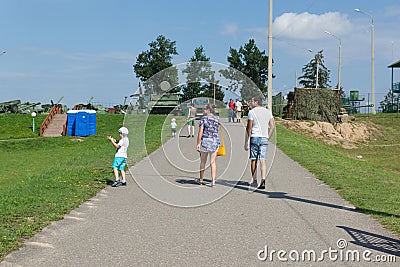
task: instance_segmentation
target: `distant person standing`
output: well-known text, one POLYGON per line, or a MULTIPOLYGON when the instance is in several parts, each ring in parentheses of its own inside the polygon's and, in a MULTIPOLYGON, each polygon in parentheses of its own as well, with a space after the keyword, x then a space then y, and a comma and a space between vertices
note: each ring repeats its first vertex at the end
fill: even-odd
POLYGON ((238 100, 240 99, 236 99, 235 107, 236 117, 236 122, 241 122, 242 106, 243 106, 241 102, 241 101, 238 100))
POLYGON ((230 100, 228 104, 229 109, 228 114, 228 122, 232 122, 230 121, 234 122, 234 116, 235 104, 233 100, 234 99, 230 99, 230 100))
POLYGON ((172 137, 175 137, 176 135, 176 128, 177 126, 176 119, 174 118, 171 119, 171 125, 170 123, 171 127, 171 133, 172 137))
POLYGON ((188 111, 188 115, 187 119, 188 125, 188 138, 190 137, 194 137, 195 122, 196 112, 196 108, 195 108, 193 103, 191 103, 191 105, 188 111))
POLYGON ((201 117, 199 124, 199 131, 198 133, 196 150, 200 153, 200 176, 198 180, 197 180, 199 184, 203 184, 204 174, 205 170, 205 166, 208 156, 210 157, 211 174, 212 178, 211 187, 215 186, 216 180, 216 164, 217 152, 219 145, 219 132, 218 134, 219 124, 218 117, 214 115, 214 109, 210 104, 206 104, 204 110, 204 116, 201 117))
POLYGON ((255 186, 257 185, 257 160, 260 160, 261 170, 261 182, 257 189, 265 189, 265 182, 267 173, 267 169, 266 160, 268 148, 268 142, 273 133, 275 128, 274 119, 271 111, 261 106, 262 104, 262 96, 258 95, 253 97, 250 104, 252 108, 248 114, 248 119, 245 136, 245 141, 244 148, 247 152, 250 148, 251 172, 253 178, 252 185, 255 186), (249 137, 250 139, 250 147, 249 144, 249 137))
POLYGON ((118 131, 120 137, 119 141, 110 136, 107 137, 107 141, 108 139, 113 145, 116 149, 116 151, 112 167, 114 173, 115 179, 114 184, 113 182, 112 187, 125 186, 126 186, 126 176, 125 169, 127 157, 127 153, 129 145, 128 133, 129 133, 128 129, 125 127, 121 127, 118 131), (120 180, 119 173, 120 171, 122 180, 120 180))

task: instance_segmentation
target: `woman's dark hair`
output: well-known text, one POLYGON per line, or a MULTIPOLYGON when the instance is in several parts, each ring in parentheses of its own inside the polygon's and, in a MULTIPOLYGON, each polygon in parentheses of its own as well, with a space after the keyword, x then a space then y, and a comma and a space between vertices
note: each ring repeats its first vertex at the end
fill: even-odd
POLYGON ((213 105, 207 104, 205 105, 205 109, 207 109, 211 111, 209 112, 213 114, 214 112, 214 108, 211 106, 213 105))

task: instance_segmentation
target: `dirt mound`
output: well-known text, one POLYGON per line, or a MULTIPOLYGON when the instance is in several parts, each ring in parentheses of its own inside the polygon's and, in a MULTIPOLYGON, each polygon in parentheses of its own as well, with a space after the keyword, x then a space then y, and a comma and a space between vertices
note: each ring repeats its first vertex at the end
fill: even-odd
POLYGON ((377 126, 368 122, 359 122, 355 121, 333 124, 327 122, 313 121, 308 121, 286 120, 279 119, 276 122, 287 128, 308 136, 317 138, 328 144, 335 145, 337 144, 349 149, 357 147, 357 144, 370 142, 377 139, 381 134, 377 126))

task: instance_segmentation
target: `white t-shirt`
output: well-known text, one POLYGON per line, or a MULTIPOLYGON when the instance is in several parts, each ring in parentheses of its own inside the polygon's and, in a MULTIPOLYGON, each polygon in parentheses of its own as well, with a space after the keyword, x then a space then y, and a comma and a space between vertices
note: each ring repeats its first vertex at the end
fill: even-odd
POLYGON ((127 158, 127 152, 129 145, 129 139, 127 137, 123 137, 118 143, 119 147, 116 152, 115 157, 120 157, 127 158))
POLYGON ((236 109, 239 113, 240 112, 242 107, 242 103, 240 101, 236 101, 236 109))
POLYGON ((188 118, 195 118, 196 116, 196 108, 194 107, 190 107, 189 110, 188 114, 188 118))
POLYGON ((260 106, 254 108, 249 111, 248 116, 248 120, 252 120, 253 122, 252 126, 251 135, 250 137, 268 137, 269 121, 273 118, 272 114, 270 110, 260 106))

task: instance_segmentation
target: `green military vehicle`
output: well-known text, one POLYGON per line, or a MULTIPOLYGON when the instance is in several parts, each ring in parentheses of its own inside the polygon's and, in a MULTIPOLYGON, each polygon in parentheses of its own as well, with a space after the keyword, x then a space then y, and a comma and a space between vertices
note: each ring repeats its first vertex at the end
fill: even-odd
POLYGON ((169 114, 171 113, 177 116, 184 115, 184 113, 182 109, 181 108, 181 94, 177 93, 164 93, 166 94, 159 95, 153 94, 151 95, 148 103, 147 104, 147 109, 149 114, 169 114))
POLYGON ((27 102, 23 103, 22 104, 20 100, 11 100, 13 101, 9 101, 0 103, 0 113, 9 113, 26 114, 30 113, 34 111, 38 113, 42 113, 44 108, 36 107, 42 103, 39 102, 35 103, 27 102))

